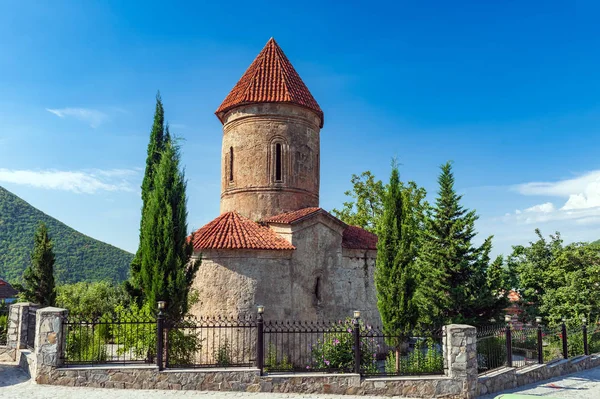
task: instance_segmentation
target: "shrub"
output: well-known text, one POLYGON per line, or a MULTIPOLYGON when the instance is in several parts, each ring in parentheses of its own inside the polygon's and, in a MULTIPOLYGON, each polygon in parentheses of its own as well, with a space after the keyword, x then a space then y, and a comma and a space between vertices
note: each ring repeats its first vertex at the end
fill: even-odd
POLYGON ((265 361, 265 365, 264 370, 267 371, 271 370, 284 371, 292 371, 294 367, 290 361, 288 356, 284 354, 281 361, 282 362, 278 361, 277 354, 275 346, 271 343, 269 343, 267 354, 265 361))
POLYGON ((226 367, 229 366, 233 363, 231 357, 231 348, 227 338, 225 338, 223 344, 221 345, 215 350, 214 357, 216 364, 222 367, 226 367))
MULTIPOLYGON (((326 334, 312 349, 313 365, 307 368, 324 369, 333 369, 343 371, 351 371, 354 367, 354 348, 353 325, 351 320, 347 320, 339 325, 341 330, 326 334)), ((377 371, 375 354, 371 348, 373 347, 374 339, 370 337, 361 337, 361 370, 366 373, 373 373, 377 371)), ((359 328, 364 332, 364 325, 361 323, 359 328)))
POLYGON ((77 324, 72 326, 66 338, 66 358, 72 362, 91 363, 98 363, 107 361, 107 352, 105 344, 98 330, 92 325, 77 324))
MULTIPOLYGON (((443 355, 438 345, 433 339, 429 338, 425 340, 418 340, 413 351, 409 352, 406 356, 400 358, 400 368, 399 373, 404 374, 432 374, 443 373, 443 355)), ((396 355, 395 351, 390 351, 385 362, 385 373, 392 374, 396 373, 396 355)))
POLYGON ((186 334, 186 330, 178 326, 178 328, 168 330, 168 338, 169 364, 176 365, 193 365, 197 353, 199 353, 202 347, 200 338, 196 329, 192 329, 186 334))

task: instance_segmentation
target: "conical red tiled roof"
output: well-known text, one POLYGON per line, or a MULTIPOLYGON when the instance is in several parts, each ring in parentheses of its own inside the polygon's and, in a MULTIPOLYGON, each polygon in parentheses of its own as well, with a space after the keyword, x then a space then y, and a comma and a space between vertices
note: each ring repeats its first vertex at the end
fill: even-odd
POLYGON ((216 111, 216 115, 223 122, 222 118, 226 112, 240 105, 252 103, 290 103, 307 108, 317 113, 321 119, 321 128, 323 124, 323 113, 320 107, 302 80, 277 43, 272 37, 216 111))
POLYGON ((295 250, 294 246, 270 229, 240 215, 236 212, 228 212, 221 215, 198 230, 193 234, 195 250, 210 249, 245 249, 268 250, 295 250))

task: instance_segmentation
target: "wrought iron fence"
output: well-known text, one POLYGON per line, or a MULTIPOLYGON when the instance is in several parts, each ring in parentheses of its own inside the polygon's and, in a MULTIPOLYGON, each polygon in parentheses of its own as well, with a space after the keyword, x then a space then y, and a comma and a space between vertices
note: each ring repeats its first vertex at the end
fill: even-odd
POLYGON ((512 351, 512 367, 523 367, 540 362, 539 351, 538 332, 538 328, 534 327, 521 327, 523 328, 512 329, 511 333, 512 351))
POLYGON ((9 316, 9 312, 8 307, 3 304, 0 304, 0 345, 5 346, 7 343, 8 321, 9 316))
POLYGON ((229 367, 249 367, 254 364, 256 357, 256 320, 249 318, 199 318, 188 317, 183 320, 172 325, 165 324, 164 356, 166 367, 171 368, 229 367))
POLYGON ((132 363, 154 363, 156 355, 157 336, 156 331, 156 319, 148 316, 142 316, 132 315, 107 316, 93 319, 81 318, 74 316, 69 316, 63 324, 64 332, 66 339, 66 345, 63 362, 67 365, 79 364, 132 363))
POLYGON ((563 335, 561 327, 543 327, 543 344, 543 359, 545 363, 549 363, 554 362, 560 360, 564 358, 563 347, 563 335))
POLYGON ((269 321, 264 323, 263 338, 264 367, 266 371, 277 372, 319 371, 328 372, 352 372, 354 368, 355 356, 354 346, 353 323, 349 320, 341 321, 269 321))
POLYGON ((361 374, 369 376, 428 375, 437 375, 444 374, 444 366, 442 344, 442 329, 434 328, 408 333, 403 336, 386 334, 381 327, 367 325, 361 329, 361 374))
POLYGON ((508 358, 506 334, 506 325, 489 325, 477 329, 477 355, 478 371, 480 374, 489 372, 493 370, 508 365, 508 358))
POLYGON ((600 323, 596 323, 589 326, 587 331, 589 347, 589 353, 600 353, 600 323))

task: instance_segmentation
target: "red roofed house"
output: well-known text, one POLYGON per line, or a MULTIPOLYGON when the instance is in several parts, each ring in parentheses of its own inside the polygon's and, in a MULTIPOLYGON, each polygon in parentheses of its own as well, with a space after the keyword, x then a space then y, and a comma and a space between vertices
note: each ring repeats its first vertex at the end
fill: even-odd
POLYGON ((221 215, 194 233, 195 254, 203 260, 194 285, 201 299, 191 310, 196 316, 242 316, 255 313, 257 304, 264 305, 266 319, 293 320, 341 319, 351 315, 354 310, 361 310, 364 320, 379 321, 373 276, 375 264, 377 236, 360 228, 347 225, 319 207, 320 161, 320 133, 324 120, 323 111, 274 39, 270 39, 215 113, 223 125, 221 184, 221 215))

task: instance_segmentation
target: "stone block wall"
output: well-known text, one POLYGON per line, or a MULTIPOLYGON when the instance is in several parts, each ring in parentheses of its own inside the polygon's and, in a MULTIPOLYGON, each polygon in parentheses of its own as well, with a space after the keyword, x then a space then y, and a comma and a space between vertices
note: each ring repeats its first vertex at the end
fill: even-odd
POLYGON ((306 393, 318 394, 325 393, 338 394, 404 396, 415 398, 436 398, 441 397, 449 399, 471 398, 477 383, 474 340, 476 328, 463 325, 448 325, 444 330, 444 345, 446 376, 375 378, 363 378, 357 374, 328 374, 318 373, 296 374, 270 374, 262 375, 258 369, 174 369, 161 371, 155 366, 119 366, 61 367, 64 343, 62 324, 67 314, 67 310, 55 308, 44 308, 37 311, 35 354, 35 364, 32 368, 32 376, 37 383, 70 386, 82 386, 112 388, 194 390, 253 392, 306 393))

